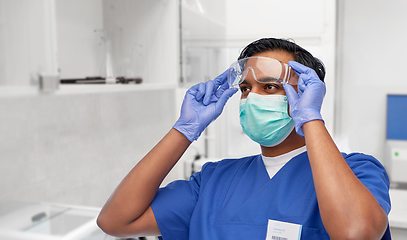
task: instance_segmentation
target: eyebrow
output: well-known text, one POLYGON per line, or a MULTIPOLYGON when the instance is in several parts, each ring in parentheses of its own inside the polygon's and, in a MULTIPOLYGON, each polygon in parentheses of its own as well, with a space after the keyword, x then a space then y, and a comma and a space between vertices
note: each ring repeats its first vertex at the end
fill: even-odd
POLYGON ((245 80, 243 81, 238 85, 243 84, 250 84, 245 80))
POLYGON ((259 79, 258 80, 258 81, 263 82, 264 82, 278 81, 278 79, 271 77, 267 77, 259 79))

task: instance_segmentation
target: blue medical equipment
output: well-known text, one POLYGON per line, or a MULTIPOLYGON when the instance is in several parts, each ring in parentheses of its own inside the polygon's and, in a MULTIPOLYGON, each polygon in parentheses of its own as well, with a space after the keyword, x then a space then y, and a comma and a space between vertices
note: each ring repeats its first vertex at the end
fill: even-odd
POLYGON ((388 95, 387 98, 387 124, 386 122, 387 136, 386 134, 388 140, 407 140, 407 95, 388 95))
POLYGON ((385 164, 388 170, 393 187, 403 187, 407 186, 407 176, 406 172, 407 166, 407 101, 407 95, 393 94, 389 94, 387 97, 387 110, 386 133, 386 160, 385 164))

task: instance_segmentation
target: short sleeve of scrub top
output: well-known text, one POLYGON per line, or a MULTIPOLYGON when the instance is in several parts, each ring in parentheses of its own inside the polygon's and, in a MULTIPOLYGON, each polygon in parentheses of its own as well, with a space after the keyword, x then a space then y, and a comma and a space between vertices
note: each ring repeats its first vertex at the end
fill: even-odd
POLYGON ((192 175, 188 181, 184 180, 180 180, 169 183, 166 187, 159 189, 151 205, 155 216, 160 216, 156 220, 162 236, 167 240, 176 239, 172 237, 177 235, 177 239, 189 239, 189 228, 191 216, 196 204, 198 198, 201 180, 201 172, 197 172, 192 175))
POLYGON ((388 215, 391 208, 389 193, 389 185, 390 185, 388 176, 384 168, 380 162, 372 156, 359 153, 354 153, 347 155, 343 154, 348 164, 354 173, 357 177, 374 196, 388 215))

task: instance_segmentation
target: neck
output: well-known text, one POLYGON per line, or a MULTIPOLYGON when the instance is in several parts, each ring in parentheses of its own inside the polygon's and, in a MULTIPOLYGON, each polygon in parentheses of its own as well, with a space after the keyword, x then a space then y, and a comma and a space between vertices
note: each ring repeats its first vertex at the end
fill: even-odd
POLYGON ((269 147, 261 146, 262 155, 266 156, 267 157, 275 157, 289 152, 299 148, 305 146, 305 139, 297 134, 296 135, 295 128, 290 134, 283 142, 278 145, 273 147, 269 147))

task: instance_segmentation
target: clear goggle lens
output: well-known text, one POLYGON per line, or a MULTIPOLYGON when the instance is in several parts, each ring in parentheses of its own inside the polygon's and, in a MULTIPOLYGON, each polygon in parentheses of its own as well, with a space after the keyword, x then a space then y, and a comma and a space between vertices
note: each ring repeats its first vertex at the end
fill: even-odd
POLYGON ((266 83, 285 84, 296 85, 298 82, 298 76, 295 72, 289 65, 279 61, 275 59, 264 57, 248 57, 233 63, 230 67, 228 71, 227 80, 230 87, 237 87, 247 78, 252 77, 256 81, 260 83, 266 83))

